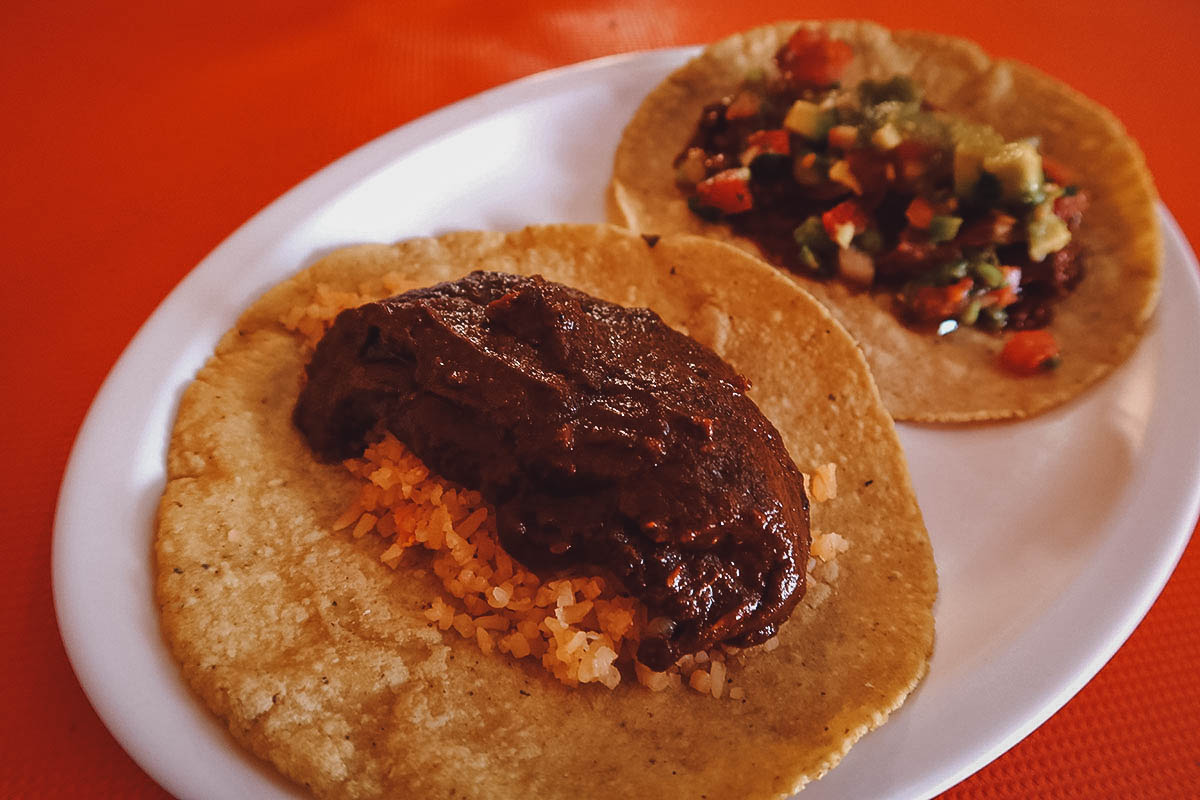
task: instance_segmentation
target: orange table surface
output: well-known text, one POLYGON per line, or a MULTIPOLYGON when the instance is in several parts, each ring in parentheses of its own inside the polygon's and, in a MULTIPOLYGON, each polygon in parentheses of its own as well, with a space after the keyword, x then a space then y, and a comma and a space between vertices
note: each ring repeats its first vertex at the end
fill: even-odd
MULTIPOLYGON (((0 412, 4 505, 10 515, 0 534, 7 571, 0 583, 0 797, 161 797, 165 793, 125 755, 90 708, 69 667, 54 620, 50 581, 50 546, 54 504, 71 443, 101 381, 141 323, 177 282, 215 245, 272 199, 325 164, 390 129, 456 100, 527 74, 606 54, 698 42, 780 18, 862 16, 896 27, 924 28, 974 38, 992 52, 1032 63, 1112 108, 1143 146, 1163 199, 1193 242, 1200 242, 1200 95, 1195 40, 1200 33, 1200 5, 1186 2, 990 2, 735 3, 689 0, 637 2, 329 2, 258 0, 151 3, 13 2, 0 6, 0 149, 3 310, 0 325, 0 412)), ((1083 691, 1025 741, 944 796, 952 798, 1200 797, 1200 545, 1192 544, 1157 602, 1130 640, 1083 691)))

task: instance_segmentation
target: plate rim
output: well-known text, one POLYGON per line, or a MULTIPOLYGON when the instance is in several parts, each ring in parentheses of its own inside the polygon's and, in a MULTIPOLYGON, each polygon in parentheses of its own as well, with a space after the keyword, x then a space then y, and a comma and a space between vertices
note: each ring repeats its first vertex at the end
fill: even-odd
MULTIPOLYGON (((981 749, 976 759, 939 781, 926 796, 931 798, 953 787, 1000 757, 1030 735, 1066 705, 1108 664, 1145 618, 1169 581, 1200 523, 1200 480, 1192 480, 1189 493, 1174 509, 1175 535, 1161 541, 1162 553, 1152 565, 1152 575, 1142 581, 1137 590, 1136 602, 1128 605, 1116 624, 1111 626, 1103 644, 1097 646, 1059 691, 1044 700, 1040 709, 989 747, 981 749)), ((1180 279, 1186 285, 1193 299, 1200 297, 1200 261, 1175 217, 1160 199, 1156 201, 1156 215, 1162 228, 1164 272, 1159 300, 1147 329, 1127 360, 1131 361, 1144 346, 1151 333, 1150 326, 1161 325, 1161 299, 1171 279, 1180 279), (1167 277, 1167 254, 1174 247, 1182 257, 1183 274, 1167 277)), ((1200 451, 1193 450, 1191 475, 1200 479, 1200 451)), ((1200 445, 1200 432, 1192 431, 1193 438, 1200 445)), ((1060 596, 1055 606, 1067 602, 1060 596)))

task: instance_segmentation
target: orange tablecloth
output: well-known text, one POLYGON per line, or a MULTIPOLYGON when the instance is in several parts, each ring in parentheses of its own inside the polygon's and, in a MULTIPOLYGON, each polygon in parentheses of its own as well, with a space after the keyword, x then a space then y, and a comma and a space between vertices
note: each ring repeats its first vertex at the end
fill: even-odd
MULTIPOLYGON (((50 604, 49 553, 54 501, 72 440, 98 385, 141 323, 172 287, 217 243, 273 198, 329 161, 401 123, 476 92, 543 69, 620 51, 699 42, 777 18, 860 15, 897 27, 919 27, 973 37, 991 51, 1038 65, 1114 109, 1142 144, 1164 199, 1193 242, 1200 242, 1200 169, 1195 153, 1200 114, 1195 36, 1200 32, 1200 6, 1172 0, 1127 3, 1078 0, 976 4, 938 0, 732 4, 713 0, 486 2, 313 2, 309 0, 182 0, 166 3, 13 2, 0 6, 0 187, 4 312, 0 319, 0 412, 4 505, 9 514, 0 539, 7 570, 0 584, 0 796, 49 798, 87 796, 157 797, 164 794, 118 747, 86 702, 65 658, 50 604)), ((1009 753, 947 794, 952 798, 1200 797, 1200 547, 1193 543, 1158 602, 1128 643, 1076 699, 1009 753)))

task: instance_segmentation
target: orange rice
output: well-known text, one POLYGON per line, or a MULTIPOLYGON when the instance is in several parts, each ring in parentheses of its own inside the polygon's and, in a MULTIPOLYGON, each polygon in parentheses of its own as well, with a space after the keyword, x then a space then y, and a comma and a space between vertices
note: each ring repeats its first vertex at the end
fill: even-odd
MULTIPOLYGON (((431 625, 474 642, 484 654, 496 651, 517 659, 532 659, 566 685, 598 683, 612 690, 622 681, 622 671, 654 692, 686 686, 715 698, 745 699, 730 673, 741 659, 739 648, 723 647, 684 656, 666 672, 654 672, 636 660, 636 650, 648 620, 645 606, 602 577, 559 576, 542 579, 512 559, 499 544, 493 511, 478 492, 461 488, 435 475, 390 432, 366 448, 362 458, 347 460, 344 466, 363 481, 357 498, 333 524, 334 531, 347 531, 356 539, 373 533, 389 542, 380 559, 395 570, 415 550, 429 551, 433 570, 446 594, 433 599, 424 613, 431 625)), ((319 284, 310 303, 293 308, 280 320, 285 327, 302 335, 308 348, 314 347, 339 312, 396 292, 402 285, 396 276, 383 276, 383 292, 339 293, 319 284)), ((836 564, 828 563, 849 544, 832 532, 813 538, 814 556, 808 562, 810 587, 829 593, 829 586, 815 583, 814 568, 828 581, 836 578, 836 564)), ((836 491, 833 465, 829 463, 804 482, 816 488, 814 503, 834 498, 836 491)), ((774 637, 760 648, 769 652, 779 645, 774 637)), ((804 600, 813 606, 812 590, 804 600)))
POLYGON ((447 597, 434 598, 424 616, 443 631, 453 630, 462 637, 475 640, 483 652, 499 651, 517 658, 535 658, 560 681, 569 685, 597 682, 613 688, 622 680, 615 663, 619 655, 632 661, 646 613, 633 598, 613 590, 603 577, 567 577, 543 580, 513 560, 498 543, 494 515, 478 492, 459 488, 434 475, 398 440, 390 434, 367 448, 363 458, 345 461, 348 470, 366 480, 355 503, 334 523, 334 530, 350 530, 355 538, 373 532, 391 542, 380 558, 394 569, 415 545, 432 552, 432 569, 444 587, 447 597))

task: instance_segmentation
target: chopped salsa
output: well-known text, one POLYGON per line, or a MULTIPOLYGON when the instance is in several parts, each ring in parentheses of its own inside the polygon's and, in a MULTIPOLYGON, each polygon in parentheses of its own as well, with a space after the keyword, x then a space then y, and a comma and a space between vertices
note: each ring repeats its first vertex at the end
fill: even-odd
MULTIPOLYGON (((1039 153, 1037 139, 1007 141, 992 128, 945 112, 925 101, 920 88, 904 75, 845 87, 838 82, 854 54, 849 45, 802 26, 775 54, 775 69, 748 74, 736 92, 704 108, 692 140, 675 159, 676 181, 694 213, 756 242, 768 258, 794 272, 822 280, 838 279, 858 289, 893 293, 897 313, 908 325, 945 334, 962 326, 994 332, 1033 331, 1045 328, 1053 318, 1053 304, 1070 294, 1083 275, 1082 257, 1075 236, 1088 206, 1088 196, 1073 183, 1068 170, 1039 153)), ((1001 363, 1017 374, 1029 374, 1058 364, 1057 347, 1048 331, 1040 331, 1037 365, 1027 369, 1027 359, 1002 356, 1001 363)), ((1018 351, 1026 347, 1024 337, 1009 344, 1018 351)))

